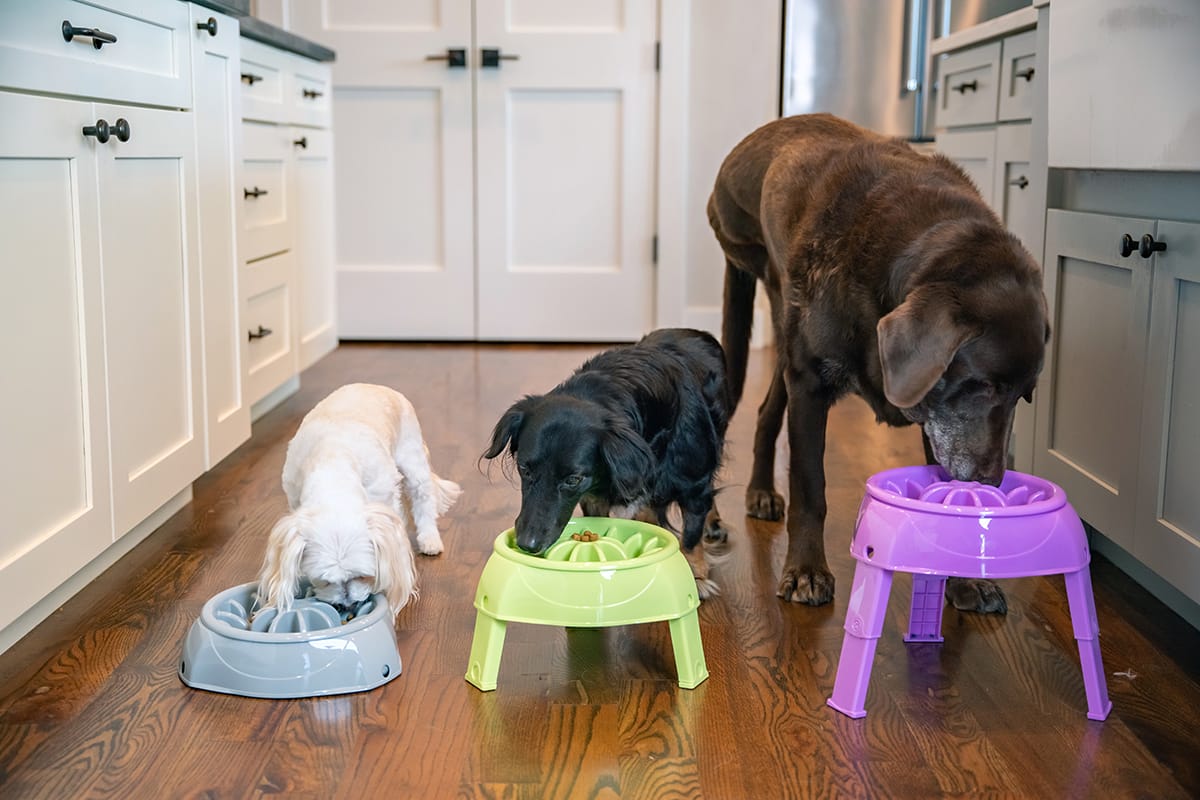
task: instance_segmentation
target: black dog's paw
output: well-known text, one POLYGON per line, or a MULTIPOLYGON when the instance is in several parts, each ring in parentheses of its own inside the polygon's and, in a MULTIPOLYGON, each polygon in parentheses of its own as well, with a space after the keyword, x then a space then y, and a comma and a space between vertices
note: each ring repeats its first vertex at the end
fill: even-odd
POLYGON ((766 489, 748 488, 746 494, 746 511, 747 515, 754 518, 772 521, 777 521, 783 519, 785 508, 784 500, 781 495, 770 488, 766 489))
POLYGON ((787 567, 777 591, 777 596, 792 602, 816 606, 826 604, 832 601, 834 594, 835 579, 827 568, 787 567))
POLYGON ((990 580, 983 579, 949 578, 947 581, 945 594, 948 601, 959 611, 1007 614, 1007 603, 1004 593, 997 584, 990 580))

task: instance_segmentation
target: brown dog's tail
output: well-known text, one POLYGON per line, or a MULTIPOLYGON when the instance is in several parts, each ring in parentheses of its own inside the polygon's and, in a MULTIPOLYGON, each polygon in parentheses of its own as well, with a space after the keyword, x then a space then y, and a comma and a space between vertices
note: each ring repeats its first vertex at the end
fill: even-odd
POLYGON ((754 302, 757 280, 755 276, 741 269, 727 259, 726 263, 722 325, 722 344, 725 354, 731 413, 738 406, 744 387, 754 309, 754 302))

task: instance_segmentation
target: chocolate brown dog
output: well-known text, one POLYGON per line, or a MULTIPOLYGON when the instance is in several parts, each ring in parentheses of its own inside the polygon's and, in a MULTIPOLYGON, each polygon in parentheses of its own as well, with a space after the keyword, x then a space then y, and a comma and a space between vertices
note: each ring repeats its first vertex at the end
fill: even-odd
MULTIPOLYGON (((826 511, 823 457, 828 410, 840 396, 853 391, 869 402, 879 421, 893 425, 920 424, 928 461, 940 463, 954 478, 998 484, 1003 476, 1014 409, 1019 398, 1029 399, 1041 368, 1049 330, 1041 270, 1016 237, 1007 231, 962 170, 944 157, 920 155, 901 140, 886 138, 827 114, 788 117, 763 126, 738 144, 724 161, 707 207, 710 222, 727 258, 722 335, 734 403, 743 390, 756 284, 761 280, 769 294, 778 360, 770 388, 759 410, 752 473, 746 497, 748 515, 779 520, 785 509, 773 481, 774 446, 786 409, 790 458, 787 558, 777 595, 792 601, 818 605, 831 601, 835 585, 825 557, 823 530, 826 511)), ((959 610, 1006 611, 1004 594, 989 580, 950 580, 946 595, 959 610)))

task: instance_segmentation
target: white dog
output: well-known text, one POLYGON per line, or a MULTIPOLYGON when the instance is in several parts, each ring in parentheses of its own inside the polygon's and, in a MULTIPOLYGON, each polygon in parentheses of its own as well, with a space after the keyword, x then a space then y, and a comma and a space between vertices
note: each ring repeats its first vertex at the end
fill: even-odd
POLYGON ((394 616, 416 591, 414 560, 407 532, 410 522, 416 529, 418 550, 425 555, 437 555, 444 549, 436 521, 462 494, 459 485, 433 474, 415 410, 402 394, 384 386, 353 383, 335 390, 305 416, 287 451, 282 480, 291 512, 278 521, 271 531, 258 585, 258 607, 290 608, 304 577, 310 581, 316 597, 343 610, 357 608, 372 592, 385 594, 394 616))

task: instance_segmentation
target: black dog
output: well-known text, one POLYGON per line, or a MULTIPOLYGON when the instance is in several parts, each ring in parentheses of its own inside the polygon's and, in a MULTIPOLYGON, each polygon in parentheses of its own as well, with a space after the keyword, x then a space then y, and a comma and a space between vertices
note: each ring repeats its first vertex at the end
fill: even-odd
MULTIPOLYGON (((823 459, 828 408, 845 392, 862 395, 883 423, 921 425, 928 460, 940 463, 954 478, 999 484, 1005 470, 1007 444, 1017 400, 1030 398, 1041 368, 1049 332, 1041 270, 1034 259, 989 208, 964 172, 944 157, 920 155, 902 141, 885 138, 826 114, 788 117, 761 127, 736 146, 722 165, 708 207, 710 222, 727 258, 723 331, 733 398, 742 394, 756 283, 762 282, 770 298, 778 360, 770 389, 760 409, 753 470, 746 497, 748 514, 774 520, 783 516, 782 498, 774 491, 774 445, 786 408, 790 454, 787 558, 778 594, 793 601, 817 605, 831 601, 834 583, 825 558, 823 528, 826 510, 823 459)), ((1006 610, 1005 597, 991 581, 951 579, 946 591, 956 608, 988 612, 1006 610)))
POLYGON ((509 450, 520 475, 522 499, 515 525, 517 546, 528 552, 541 553, 558 539, 578 503, 587 516, 629 516, 651 514, 650 521, 666 526, 668 505, 677 502, 683 517, 682 547, 696 576, 700 598, 717 593, 717 587, 709 579, 700 541, 723 542, 726 536, 714 506, 714 474, 719 467, 731 409, 722 348, 715 338, 699 330, 665 329, 652 332, 637 343, 603 352, 583 364, 571 377, 545 395, 527 396, 514 404, 496 424, 485 458, 492 459, 509 450))

